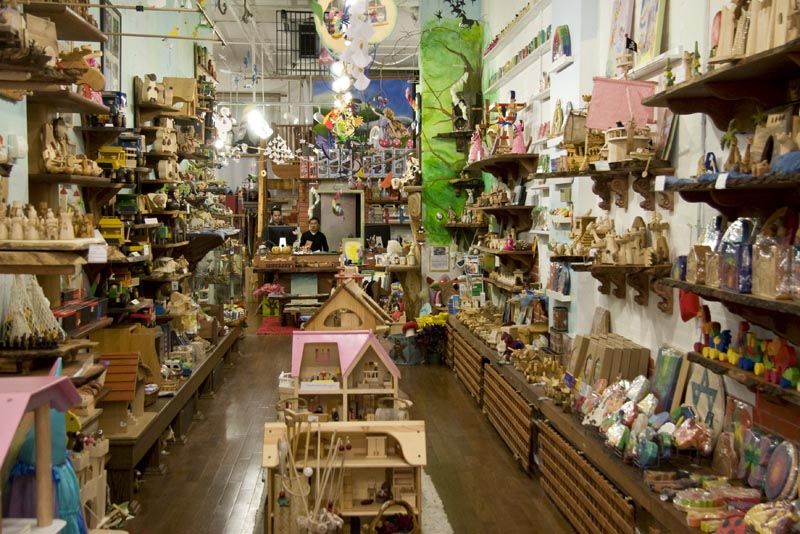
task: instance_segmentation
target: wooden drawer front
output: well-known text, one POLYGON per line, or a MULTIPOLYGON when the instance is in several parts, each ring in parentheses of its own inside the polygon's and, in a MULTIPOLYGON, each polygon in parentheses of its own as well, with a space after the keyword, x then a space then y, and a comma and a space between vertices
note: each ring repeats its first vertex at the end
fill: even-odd
POLYGON ((454 329, 448 324, 447 327, 448 334, 447 349, 445 353, 444 363, 450 368, 453 369, 454 365, 455 341, 454 338, 458 335, 454 329))
POLYGON ((463 339, 455 332, 453 338, 455 343, 454 350, 454 368, 456 373, 465 384, 467 389, 480 405, 481 399, 481 359, 479 354, 465 343, 463 339))
POLYGON ((545 491, 566 517, 579 532, 591 532, 601 534, 635 533, 634 505, 623 495, 565 440, 547 424, 541 424, 539 433, 542 479, 545 491))
POLYGON ((504 379, 488 365, 485 369, 484 396, 484 410, 493 425, 511 450, 514 456, 526 471, 530 470, 531 464, 531 408, 514 392, 514 399, 509 399, 506 395, 503 384, 507 385, 504 379))

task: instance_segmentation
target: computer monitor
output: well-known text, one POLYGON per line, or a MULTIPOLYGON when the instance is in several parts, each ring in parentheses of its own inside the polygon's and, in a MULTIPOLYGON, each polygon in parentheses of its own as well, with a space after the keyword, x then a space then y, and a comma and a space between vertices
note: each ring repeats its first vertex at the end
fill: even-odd
POLYGON ((294 234, 296 227, 289 225, 269 225, 267 231, 266 244, 270 246, 279 246, 281 238, 285 238, 286 245, 292 246, 299 236, 294 234))

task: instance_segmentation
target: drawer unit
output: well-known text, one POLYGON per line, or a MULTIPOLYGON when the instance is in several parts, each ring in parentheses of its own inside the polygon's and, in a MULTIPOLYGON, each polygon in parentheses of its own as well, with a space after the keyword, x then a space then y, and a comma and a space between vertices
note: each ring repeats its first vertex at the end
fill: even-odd
POLYGON ((542 481, 546 493, 579 532, 591 532, 601 534, 634 533, 635 527, 634 506, 628 497, 623 495, 581 455, 548 424, 541 424, 538 438, 540 446, 542 481))
POLYGON ((471 347, 466 342, 459 334, 454 332, 454 368, 457 375, 465 385, 468 391, 480 406, 481 403, 482 385, 482 375, 481 356, 471 347))
POLYGON ((484 409, 490 421, 525 470, 530 470, 531 464, 532 420, 532 408, 518 392, 492 366, 486 365, 484 379, 484 409))

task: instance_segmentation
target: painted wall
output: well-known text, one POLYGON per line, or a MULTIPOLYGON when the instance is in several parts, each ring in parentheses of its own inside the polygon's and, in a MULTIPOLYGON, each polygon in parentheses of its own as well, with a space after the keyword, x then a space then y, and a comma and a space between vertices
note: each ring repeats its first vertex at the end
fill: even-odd
POLYGON ((472 2, 465 6, 468 22, 456 17, 449 2, 440 0, 422 3, 421 18, 422 33, 420 45, 420 90, 422 94, 422 154, 423 202, 426 208, 423 221, 429 244, 450 244, 452 235, 440 225, 447 220, 448 207, 452 207, 460 215, 467 193, 457 197, 453 188, 448 184, 448 180, 456 177, 466 163, 467 154, 456 151, 454 140, 435 139, 436 134, 452 131, 452 100, 450 89, 468 70, 470 74, 466 89, 471 85, 478 89, 480 83, 483 28, 481 24, 471 22, 480 15, 481 2, 472 2))

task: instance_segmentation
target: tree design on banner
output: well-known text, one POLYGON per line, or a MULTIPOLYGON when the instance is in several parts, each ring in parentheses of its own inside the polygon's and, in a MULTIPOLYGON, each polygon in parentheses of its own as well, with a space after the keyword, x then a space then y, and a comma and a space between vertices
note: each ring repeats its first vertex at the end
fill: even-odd
MULTIPOLYGON (((442 225, 447 222, 449 207, 461 214, 466 198, 465 191, 459 197, 448 181, 457 177, 466 164, 468 152, 457 152, 454 139, 436 138, 437 134, 453 132, 454 128, 454 114, 458 112, 462 96, 469 95, 477 99, 480 94, 483 28, 477 20, 480 13, 480 2, 456 2, 455 7, 452 1, 433 1, 422 4, 422 33, 420 45, 420 82, 422 98, 422 146, 423 201, 427 208, 423 225, 427 231, 427 241, 432 244, 444 244, 452 242, 450 234, 442 225)), ((470 107, 480 104, 479 100, 468 102, 470 107)))

